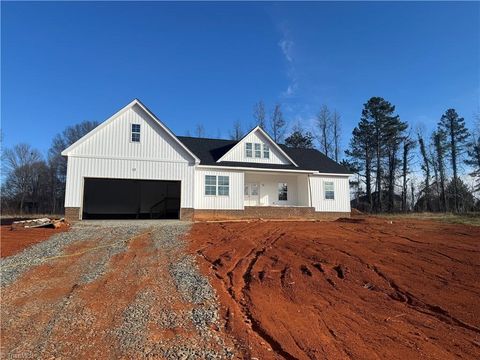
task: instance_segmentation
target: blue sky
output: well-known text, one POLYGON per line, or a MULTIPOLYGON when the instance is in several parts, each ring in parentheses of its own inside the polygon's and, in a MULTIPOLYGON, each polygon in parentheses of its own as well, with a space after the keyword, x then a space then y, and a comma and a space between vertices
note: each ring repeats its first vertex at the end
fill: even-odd
POLYGON ((139 98, 179 136, 202 122, 209 137, 227 137, 233 122, 239 118, 247 128, 253 121, 252 106, 262 98, 270 110, 277 101, 283 104, 285 115, 290 125, 300 122, 307 127, 323 103, 338 110, 342 116, 343 144, 347 144, 352 130, 359 119, 363 103, 372 96, 382 96, 396 105, 399 115, 413 125, 422 124, 427 130, 433 127, 446 109, 453 106, 472 126, 474 113, 480 111, 479 96, 480 88, 479 29, 480 7, 478 2, 453 3, 441 2, 414 3, 371 2, 365 3, 334 2, 302 3, 132 3, 126 2, 46 3, 2 2, 1 107, 3 142, 8 147, 19 142, 28 142, 42 151, 47 151, 54 135, 68 125, 85 120, 103 121, 134 98, 139 98))

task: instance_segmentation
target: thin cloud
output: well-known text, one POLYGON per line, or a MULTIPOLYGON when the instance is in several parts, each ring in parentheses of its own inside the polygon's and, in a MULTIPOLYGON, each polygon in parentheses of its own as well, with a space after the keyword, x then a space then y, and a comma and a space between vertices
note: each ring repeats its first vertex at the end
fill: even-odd
POLYGON ((284 28, 282 32, 283 32, 283 36, 278 44, 286 61, 288 65, 287 70, 287 77, 290 82, 286 90, 282 92, 281 96, 286 98, 294 96, 298 88, 298 80, 295 66, 294 49, 295 43, 290 37, 288 30, 284 28))

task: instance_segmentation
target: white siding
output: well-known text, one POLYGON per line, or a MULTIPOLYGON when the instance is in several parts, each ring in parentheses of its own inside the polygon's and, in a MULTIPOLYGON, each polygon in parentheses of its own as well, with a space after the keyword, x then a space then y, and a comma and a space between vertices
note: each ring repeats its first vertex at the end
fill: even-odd
POLYGON ((298 175, 297 182, 298 205, 303 206, 310 206, 310 190, 308 182, 308 175, 298 175))
POLYGON ((198 168, 195 171, 195 209, 238 209, 243 210, 244 208, 243 200, 244 178, 244 173, 241 171, 223 170, 198 168), (229 192, 229 196, 211 196, 205 195, 205 175, 225 176, 229 176, 229 181, 230 185, 229 192))
MULTIPOLYGON (((297 206, 299 205, 306 206, 308 203, 300 203, 299 198, 298 177, 302 176, 306 177, 306 175, 284 174, 270 173, 271 174, 259 173, 246 173, 245 178, 245 183, 258 183, 259 185, 260 206, 285 205, 292 205, 297 206), (278 183, 287 183, 287 201, 278 201, 278 183)), ((299 190, 303 193, 308 191, 306 187, 299 190)), ((302 193, 301 197, 303 202, 305 197, 302 193)))
POLYGON ((291 164, 291 162, 276 148, 274 146, 269 139, 268 139, 258 130, 256 130, 247 135, 243 140, 236 145, 228 152, 221 158, 221 161, 244 162, 258 163, 279 164, 291 164), (262 158, 254 158, 254 149, 253 151, 252 158, 247 158, 245 155, 245 143, 249 142, 253 144, 256 143, 267 144, 270 148, 270 157, 267 159, 263 157, 263 145, 262 148, 262 158))
POLYGON ((314 206, 316 211, 327 212, 351 212, 350 204, 349 177, 331 176, 309 176, 311 190, 312 206, 314 206), (333 200, 329 199, 325 199, 324 192, 324 182, 334 182, 334 189, 335 197, 333 200))
POLYGON ((81 207, 83 199, 83 178, 88 177, 109 178, 132 179, 165 180, 181 180, 181 208, 193 208, 194 172, 194 166, 187 163, 139 160, 115 159, 105 159, 69 156, 68 161, 66 190, 65 207, 81 207))
POLYGON ((194 162, 193 157, 184 150, 172 137, 163 130, 156 120, 153 119, 141 109, 138 105, 134 105, 123 112, 117 117, 102 128, 85 141, 72 150, 69 155, 78 156, 86 156, 100 158, 120 158, 161 160, 168 161, 194 162), (140 142, 131 142, 130 136, 131 124, 140 124, 141 128, 140 142))

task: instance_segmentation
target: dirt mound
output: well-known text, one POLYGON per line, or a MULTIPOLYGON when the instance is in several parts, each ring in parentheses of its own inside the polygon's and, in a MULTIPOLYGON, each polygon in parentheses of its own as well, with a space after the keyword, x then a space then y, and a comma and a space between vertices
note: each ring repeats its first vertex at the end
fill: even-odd
POLYGON ((351 223, 361 223, 365 222, 365 219, 363 218, 339 218, 335 220, 336 222, 351 223))
POLYGON ((238 341, 238 347, 244 358, 329 359, 353 358, 357 359, 378 358, 399 359, 424 358, 428 359, 479 358, 480 312, 478 305, 480 268, 478 264, 480 228, 418 221, 397 221, 389 225, 383 220, 369 218, 359 223, 342 221, 332 222, 196 223, 189 235, 192 251, 204 258, 203 269, 210 274, 220 298, 228 332, 238 341))
POLYGON ((351 208, 351 214, 352 216, 359 215, 364 215, 364 213, 359 210, 355 208, 351 208))

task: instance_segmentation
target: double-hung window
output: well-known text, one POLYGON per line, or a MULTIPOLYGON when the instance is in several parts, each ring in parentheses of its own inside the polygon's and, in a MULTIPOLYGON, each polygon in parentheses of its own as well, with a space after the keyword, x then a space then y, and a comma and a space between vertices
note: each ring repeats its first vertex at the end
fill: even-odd
POLYGON ((287 201, 288 199, 288 187, 287 183, 278 183, 278 200, 281 201, 287 201))
POLYGON ((224 196, 228 196, 229 194, 229 177, 227 176, 218 176, 218 195, 224 196))
POLYGON ((223 176, 205 175, 205 195, 214 196, 218 195, 221 196, 229 196, 229 176, 223 176))
POLYGON ((325 199, 329 199, 333 200, 334 198, 334 182, 324 182, 324 193, 325 199))
POLYGON ((270 149, 269 151, 269 146, 267 144, 263 144, 263 157, 267 159, 269 159, 270 149))
POLYGON ((217 177, 216 176, 206 175, 205 178, 205 195, 211 195, 215 196, 216 194, 217 177))
POLYGON ((140 142, 140 124, 131 124, 131 141, 134 142, 140 142))
POLYGON ((245 143, 245 155, 247 158, 251 158, 252 156, 252 151, 253 151, 252 147, 252 143, 245 143))
POLYGON ((253 144, 255 145, 255 158, 261 158, 262 154, 261 149, 261 145, 262 144, 258 143, 253 144))

